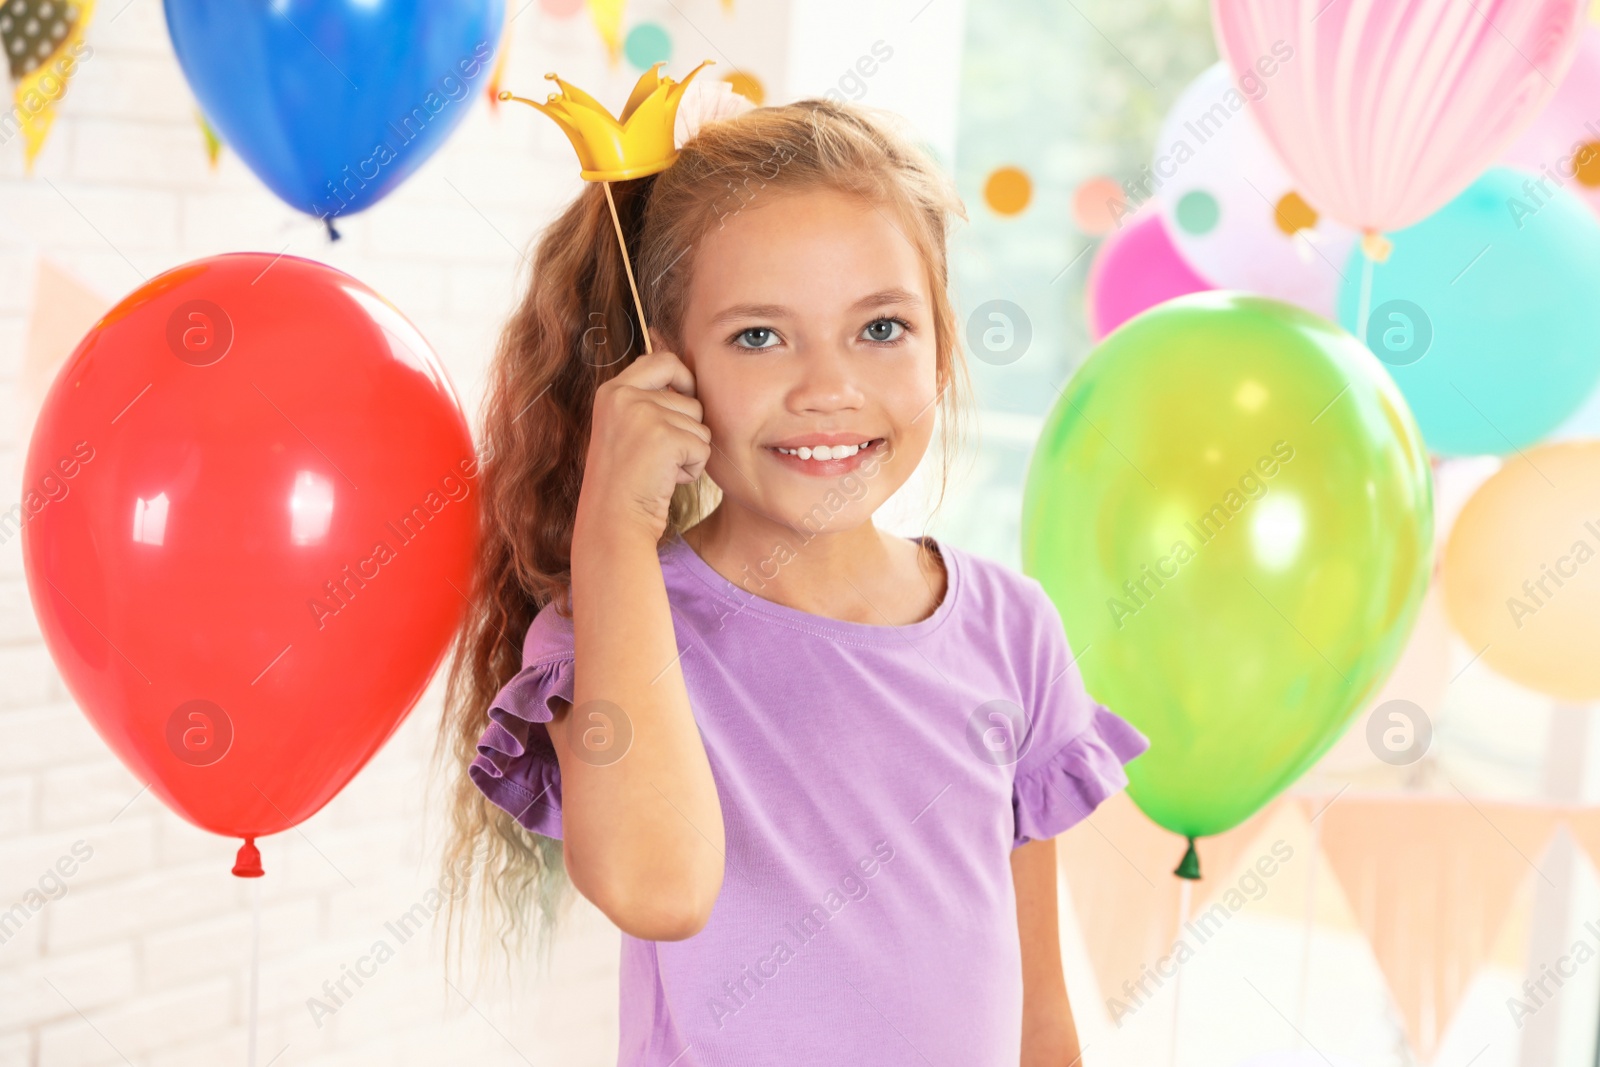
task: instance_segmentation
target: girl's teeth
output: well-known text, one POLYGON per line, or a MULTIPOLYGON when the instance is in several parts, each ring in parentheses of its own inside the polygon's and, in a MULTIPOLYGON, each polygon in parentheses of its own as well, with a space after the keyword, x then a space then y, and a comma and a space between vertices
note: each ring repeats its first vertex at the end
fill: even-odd
POLYGON ((802 459, 826 460, 847 458, 854 455, 860 450, 869 446, 870 442, 863 443, 831 446, 818 446, 814 448, 803 446, 798 449, 778 449, 782 454, 795 455, 802 459))

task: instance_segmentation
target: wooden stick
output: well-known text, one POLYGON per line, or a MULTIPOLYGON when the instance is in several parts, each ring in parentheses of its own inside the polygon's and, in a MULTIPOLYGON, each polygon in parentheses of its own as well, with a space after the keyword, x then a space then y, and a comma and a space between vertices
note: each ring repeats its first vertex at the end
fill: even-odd
POLYGON ((643 334, 646 353, 651 355, 652 349, 649 334, 632 270, 627 248, 612 194, 609 181, 602 183, 624 259, 627 276, 635 307, 643 334))

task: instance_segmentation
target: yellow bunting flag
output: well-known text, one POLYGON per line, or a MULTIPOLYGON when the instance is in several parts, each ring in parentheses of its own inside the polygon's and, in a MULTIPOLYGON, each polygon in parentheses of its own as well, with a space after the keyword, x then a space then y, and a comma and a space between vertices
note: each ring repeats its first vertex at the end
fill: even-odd
POLYGON ((622 47, 622 25, 626 0, 585 0, 596 27, 607 47, 610 61, 613 67, 620 62, 622 47))
POLYGON ((202 134, 210 168, 215 171, 217 167, 223 145, 219 135, 210 124, 201 110, 196 106, 195 111, 196 121, 202 134))
POLYGON ((18 129, 24 136, 26 166, 30 171, 54 120, 54 107, 65 91, 67 83, 89 51, 82 36, 94 8, 94 0, 3 0, 0 4, 0 46, 4 51, 13 83, 15 107, 13 122, 0 121, 0 144, 18 129))

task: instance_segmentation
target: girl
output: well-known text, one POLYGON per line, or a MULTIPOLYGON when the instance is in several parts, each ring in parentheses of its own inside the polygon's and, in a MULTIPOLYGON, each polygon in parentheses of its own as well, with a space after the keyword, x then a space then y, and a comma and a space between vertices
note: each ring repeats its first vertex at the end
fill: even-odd
POLYGON ((537 914, 547 935, 571 884, 622 929, 619 1064, 633 1067, 851 1064, 1067 1067, 1080 1057, 1059 956, 1053 841, 1127 782, 1122 765, 1148 747, 1143 735, 1085 693, 1058 615, 1040 583, 950 545, 877 529, 872 514, 914 472, 930 444, 935 406, 957 418, 966 392, 958 324, 947 289, 946 230, 965 211, 932 161, 867 109, 816 98, 713 122, 696 132, 666 171, 612 186, 656 350, 639 355, 632 304, 602 189, 591 184, 539 239, 528 290, 506 328, 492 371, 483 437, 485 533, 475 605, 452 668, 443 737, 457 769, 450 869, 486 855, 477 897, 512 952, 537 914))

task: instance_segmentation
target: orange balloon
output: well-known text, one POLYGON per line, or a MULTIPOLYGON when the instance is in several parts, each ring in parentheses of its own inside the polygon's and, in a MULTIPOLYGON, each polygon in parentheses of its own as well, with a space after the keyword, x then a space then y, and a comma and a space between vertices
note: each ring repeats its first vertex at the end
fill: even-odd
POLYGON ((1442 565, 1448 613, 1457 632, 1492 668, 1522 685, 1563 700, 1578 702, 1600 699, 1600 544, 1600 441, 1580 440, 1545 444, 1508 459, 1463 506, 1447 543, 1442 565))

